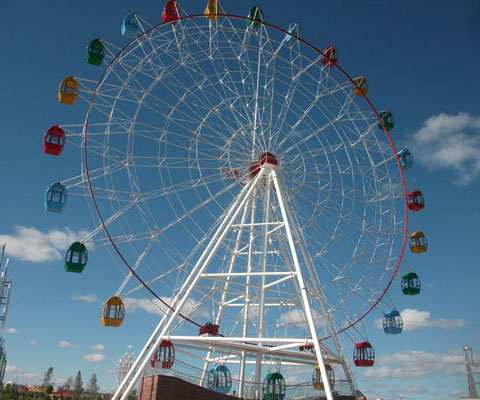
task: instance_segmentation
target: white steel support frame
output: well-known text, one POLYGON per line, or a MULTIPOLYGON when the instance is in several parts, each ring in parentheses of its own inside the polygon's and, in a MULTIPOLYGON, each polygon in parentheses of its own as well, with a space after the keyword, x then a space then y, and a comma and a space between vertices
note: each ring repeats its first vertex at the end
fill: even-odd
MULTIPOLYGON (((263 355, 282 355, 294 359, 316 361, 320 370, 327 400, 333 400, 332 391, 328 377, 325 360, 341 364, 351 385, 352 393, 356 393, 339 344, 323 300, 323 294, 318 286, 314 286, 315 295, 320 305, 337 350, 338 354, 335 354, 320 343, 297 252, 298 247, 310 274, 313 274, 313 265, 300 236, 300 231, 286 200, 284 190, 278 173, 280 167, 268 163, 262 165, 257 175, 246 184, 221 219, 218 227, 173 300, 171 305, 174 310, 168 310, 161 320, 136 360, 113 396, 113 400, 125 400, 140 378, 145 367, 164 338, 186 342, 206 348, 208 352, 204 366, 204 375, 211 357, 211 347, 241 350, 240 365, 240 381, 244 381, 246 353, 256 353, 255 370, 256 382, 260 382, 263 355), (177 337, 169 335, 170 329, 201 278, 210 277, 214 275, 222 275, 227 281, 223 289, 225 292, 232 276, 244 275, 249 280, 250 276, 260 276, 262 284, 259 308, 259 323, 256 337, 247 337, 249 297, 248 283, 246 287, 243 317, 243 335, 239 337, 177 337), (289 263, 292 269, 289 273, 299 291, 301 306, 306 317, 311 338, 277 338, 263 337, 263 322, 265 302, 265 289, 272 284, 266 285, 266 275, 274 275, 281 276, 280 281, 286 278, 285 272, 267 272, 268 235, 270 220, 271 195, 276 195, 280 210, 281 220, 290 254, 289 263), (260 187, 264 186, 263 198, 264 208, 262 260, 261 272, 251 272, 251 266, 247 265, 247 273, 232 273, 235 256, 233 256, 227 272, 222 274, 206 274, 205 271, 228 233, 233 228, 242 210, 241 225, 248 225, 247 221, 248 208, 252 206, 250 222, 250 253, 253 229, 260 224, 255 223, 255 202, 252 196, 260 187), (308 342, 314 345, 315 354, 305 355, 289 349, 308 342), (279 343, 274 348, 264 344, 279 343)), ((217 313, 216 322, 221 320, 222 306, 217 313)), ((243 395, 242 384, 239 385, 239 396, 243 395)))
MULTIPOLYGON (((10 294, 11 288, 13 284, 13 277, 8 281, 7 279, 9 263, 9 258, 7 258, 5 263, 5 267, 0 276, 0 320, 3 328, 5 325, 8 309, 10 298, 10 294), (5 295, 5 289, 7 289, 7 293, 5 295)), ((3 242, 0 259, 0 269, 2 268, 5 249, 6 244, 3 242)))
POLYGON ((469 347, 464 347, 464 352, 466 373, 467 393, 469 399, 478 399, 480 398, 477 391, 477 387, 480 383, 475 381, 475 375, 480 373, 473 370, 480 368, 480 363, 474 362, 472 349, 469 347))
POLYGON ((202 254, 172 302, 171 306, 175 311, 168 310, 164 315, 134 363, 131 369, 113 396, 111 400, 126 399, 137 383, 143 370, 160 344, 162 339, 167 335, 169 329, 185 304, 195 285, 213 257, 236 217, 245 204, 263 173, 259 173, 255 179, 250 184, 245 186, 227 211, 218 228, 202 254), (127 385, 129 378, 132 381, 127 385))
MULTIPOLYGON (((338 339, 330 317, 323 301, 324 296, 323 292, 319 286, 319 281, 313 278, 311 282, 315 291, 316 296, 321 299, 320 304, 324 316, 338 355, 342 361, 342 367, 352 393, 355 393, 355 397, 357 397, 356 390, 350 370, 345 360, 344 361, 343 350, 338 339)), ((291 222, 293 231, 310 275, 312 276, 316 276, 311 258, 305 247, 304 242, 289 206, 288 203, 282 201, 279 203, 284 205, 288 219, 291 222)), ((279 188, 279 193, 284 193, 283 185, 277 178, 275 181, 279 188)))

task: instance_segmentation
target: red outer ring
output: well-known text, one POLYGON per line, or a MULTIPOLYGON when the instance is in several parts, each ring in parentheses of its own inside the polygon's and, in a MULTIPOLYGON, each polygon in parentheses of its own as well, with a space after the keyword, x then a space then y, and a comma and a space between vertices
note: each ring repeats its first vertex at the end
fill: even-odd
MULTIPOLYGON (((119 53, 114 57, 102 75, 92 95, 84 125, 85 128, 83 133, 84 145, 84 158, 87 181, 94 207, 104 230, 113 247, 121 259, 136 279, 156 298, 163 304, 171 310, 175 312, 174 308, 165 302, 141 279, 131 267, 119 250, 111 237, 102 217, 99 211, 91 183, 88 166, 87 147, 87 134, 88 122, 92 105, 98 89, 106 75, 112 68, 117 59, 133 41, 155 29, 169 23, 161 23, 149 29, 131 41, 121 49, 119 53)), ((391 278, 383 292, 372 306, 362 315, 358 319, 347 326, 336 332, 338 334, 350 328, 356 324, 368 314, 381 300, 391 285, 395 277, 403 257, 407 238, 408 218, 408 211, 406 190, 403 172, 397 152, 389 133, 375 108, 365 94, 360 93, 376 116, 383 129, 386 134, 394 153, 400 173, 403 187, 405 210, 405 227, 402 247, 397 265, 391 278)), ((290 35, 316 52, 327 58, 325 54, 313 45, 292 33, 263 21, 255 21, 286 34, 290 35)), ((215 14, 219 16, 217 17, 238 19, 248 21, 252 19, 246 17, 229 14, 215 14)), ((205 13, 179 17, 175 22, 201 17, 206 17, 205 13)), ((358 87, 351 77, 336 63, 333 65, 351 82, 354 87, 358 87)), ((202 325, 179 313, 181 317, 199 327, 202 325)), ((327 336, 320 340, 327 340, 331 336, 327 336)))

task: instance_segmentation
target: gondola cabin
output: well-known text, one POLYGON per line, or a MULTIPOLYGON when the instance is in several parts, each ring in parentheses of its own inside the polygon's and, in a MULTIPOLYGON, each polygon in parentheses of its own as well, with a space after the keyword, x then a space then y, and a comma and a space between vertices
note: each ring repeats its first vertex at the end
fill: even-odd
POLYGON ((402 333, 403 327, 403 322, 402 318, 400 314, 397 310, 393 310, 384 314, 383 321, 383 329, 386 334, 398 334, 402 333))
MULTIPOLYGON (((312 376, 312 380, 313 386, 315 390, 325 390, 325 386, 322 377, 320 367, 317 365, 314 370, 312 376)), ((332 367, 328 364, 326 364, 327 378, 330 385, 331 390, 335 389, 334 388, 335 380, 335 375, 332 367)))
POLYGON ((45 154, 48 154, 58 156, 60 155, 65 145, 66 137, 63 129, 56 125, 57 126, 52 126, 46 131, 44 135, 43 146, 43 150, 45 154))
POLYGON ((59 183, 53 183, 48 189, 45 196, 45 203, 46 211, 51 212, 57 213, 61 213, 65 207, 67 200, 67 189, 63 184, 59 183))
POLYGON ((338 54, 336 50, 333 46, 328 46, 324 51, 324 55, 322 59, 322 62, 323 66, 332 67, 337 64, 338 60, 338 54))
POLYGON ((355 345, 353 356, 354 364, 359 367, 370 367, 374 365, 375 356, 373 348, 369 342, 360 342, 355 345))
POLYGON ((179 18, 177 6, 176 1, 172 0, 170 0, 166 2, 163 13, 162 14, 162 19, 164 23, 167 23, 172 22, 174 25, 179 18))
POLYGON ((409 209, 413 211, 419 211, 423 209, 425 205, 425 201, 423 195, 420 190, 416 189, 407 194, 407 204, 409 209))
POLYGON ((413 157, 411 153, 408 149, 402 149, 397 153, 402 169, 406 170, 412 167, 413 163, 413 157))
MULTIPOLYGON (((383 124, 387 130, 388 131, 392 130, 394 126, 394 119, 393 115, 390 111, 386 110, 387 111, 382 111, 379 115, 381 120, 383 124)), ((380 122, 377 127, 381 130, 383 130, 383 126, 380 122)))
POLYGON ((248 27, 252 26, 254 29, 258 29, 263 21, 263 18, 262 13, 259 7, 255 6, 251 8, 247 17, 246 23, 248 27))
POLYGON ((207 6, 204 12, 205 15, 208 20, 215 21, 218 19, 218 14, 222 13, 221 12, 221 6, 219 1, 217 0, 208 0, 207 6))
POLYGON ((367 79, 363 76, 360 76, 354 79, 353 80, 354 84, 353 89, 355 95, 358 96, 366 95, 369 91, 369 87, 367 79))
POLYGON ((361 342, 356 344, 353 350, 353 361, 357 367, 372 367, 375 362, 375 353, 371 344, 367 342, 361 342))
POLYGON ((199 332, 199 336, 206 335, 217 336, 219 328, 219 326, 210 322, 208 322, 200 328, 199 332))
POLYGON ((409 272, 411 273, 404 274, 402 277, 401 285, 403 294, 406 295, 417 295, 420 293, 421 289, 421 284, 420 280, 418 276, 415 272, 409 272))
POLYGON ((276 158, 272 153, 268 152, 265 152, 261 154, 260 153, 259 160, 260 165, 268 164, 277 165, 278 165, 278 162, 276 158))
POLYGON ((156 368, 169 369, 173 366, 175 358, 175 349, 171 341, 163 339, 160 344, 157 350, 154 354, 151 363, 152 368, 156 368))
POLYGON ((102 313, 101 322, 103 326, 116 327, 120 327, 124 319, 125 313, 125 308, 123 302, 120 297, 116 296, 111 296, 105 303, 103 307, 102 313))
POLYGON ((125 16, 123 20, 122 25, 121 32, 124 37, 131 38, 131 39, 135 38, 140 34, 141 30, 140 26, 135 13, 133 13, 125 16))
POLYGON ((208 389, 221 393, 226 394, 230 392, 232 388, 232 379, 231 374, 228 368, 224 365, 218 365, 213 367, 208 371, 207 380, 207 385, 208 389))
POLYGON ((86 59, 87 63, 92 64, 97 66, 101 65, 102 62, 105 56, 106 50, 104 45, 100 39, 93 39, 87 47, 86 59))
POLYGON ((74 105, 79 93, 79 83, 71 76, 63 79, 59 86, 58 97, 58 101, 63 104, 74 105))
POLYGON ((309 351, 313 352, 314 350, 314 344, 307 344, 299 346, 299 351, 309 351))
POLYGON ((64 262, 65 270, 69 272, 81 273, 86 265, 88 258, 88 253, 86 248, 84 244, 79 242, 72 243, 67 251, 64 262))
POLYGON ((285 396, 286 386, 285 380, 282 375, 278 372, 276 372, 267 374, 264 380, 262 387, 262 400, 283 400, 285 396))
POLYGON ((297 42, 297 38, 291 35, 294 35, 299 38, 301 37, 301 30, 297 22, 296 22, 289 24, 288 32, 291 34, 286 34, 286 40, 287 44, 291 45, 297 42))
POLYGON ((427 251, 427 240, 423 232, 419 231, 420 232, 415 232, 410 235, 409 240, 409 246, 412 253, 419 254, 423 253, 427 251))

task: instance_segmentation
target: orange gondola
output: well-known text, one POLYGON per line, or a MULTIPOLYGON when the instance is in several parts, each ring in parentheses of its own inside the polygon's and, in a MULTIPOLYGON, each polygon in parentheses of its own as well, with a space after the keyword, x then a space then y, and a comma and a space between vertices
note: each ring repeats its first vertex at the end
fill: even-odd
POLYGON ((103 307, 102 313, 101 322, 103 326, 118 327, 122 324, 125 314, 125 308, 123 302, 120 297, 112 296, 105 303, 103 307))
POLYGON ((63 104, 74 105, 75 102, 78 96, 79 90, 79 83, 71 76, 63 79, 59 86, 58 97, 58 101, 63 104))

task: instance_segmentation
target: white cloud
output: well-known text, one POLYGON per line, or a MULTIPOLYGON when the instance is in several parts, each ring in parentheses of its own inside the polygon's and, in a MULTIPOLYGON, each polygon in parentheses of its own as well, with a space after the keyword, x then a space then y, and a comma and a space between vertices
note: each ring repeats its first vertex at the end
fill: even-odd
POLYGON ((431 169, 453 169, 457 176, 455 183, 462 185, 470 184, 480 173, 480 117, 474 116, 467 113, 460 113, 457 115, 442 114, 430 117, 426 120, 420 130, 415 133, 409 146, 413 151, 414 160, 418 161, 431 169))
POLYGON ((154 314, 163 315, 164 313, 164 307, 158 300, 154 300, 133 298, 128 297, 123 299, 124 304, 125 306, 126 312, 133 313, 139 309, 144 311, 150 314, 154 314))
POLYGON ((97 353, 98 354, 89 354, 82 356, 82 359, 95 363, 102 363, 106 361, 106 359, 105 355, 97 353))
POLYGON ((407 393, 416 394, 423 394, 428 393, 428 390, 424 385, 418 384, 410 386, 405 386, 403 390, 407 393))
MULTIPOLYGON (((431 313, 427 311, 421 311, 414 309, 407 308, 400 313, 403 321, 403 332, 414 331, 428 328, 451 329, 455 329, 463 327, 467 324, 464 320, 458 319, 446 319, 442 318, 438 319, 432 319, 431 313)), ((377 329, 383 329, 383 324, 382 319, 377 319, 373 322, 377 329)))
POLYGON ((105 351, 105 346, 102 344, 96 344, 98 345, 91 346, 91 349, 95 351, 105 351))
POLYGON ((40 342, 36 339, 32 339, 29 343, 31 345, 38 345, 39 343, 40 342))
POLYGON ((10 373, 15 374, 19 373, 19 374, 24 372, 25 371, 21 368, 13 365, 7 365, 5 371, 10 373))
MULTIPOLYGON (((280 315, 279 320, 277 326, 292 325, 300 326, 306 329, 308 328, 308 322, 305 314, 302 309, 294 309, 284 313, 280 315)), ((313 310, 313 318, 317 329, 324 327, 325 323, 323 317, 313 310)))
MULTIPOLYGON (((124 304, 125 306, 126 312, 135 312, 139 309, 144 311, 150 314, 157 314, 163 316, 167 309, 159 300, 155 299, 148 299, 130 298, 128 297, 123 299, 124 304)), ((181 311, 181 313, 187 316, 206 317, 210 315, 203 310, 197 309, 202 304, 196 303, 193 299, 186 302, 181 311)), ((162 297, 162 300, 166 302, 167 304, 171 304, 172 300, 168 297, 162 297)))
POLYGON ((456 389, 458 390, 452 390, 449 394, 449 396, 456 398, 465 396, 465 391, 456 389))
POLYGON ((364 376, 367 378, 378 379, 387 379, 391 378, 406 379, 415 379, 436 374, 453 375, 460 375, 464 374, 464 357, 461 349, 446 352, 441 354, 429 353, 422 351, 411 350, 378 357, 374 367, 365 372, 364 376))
POLYGON ((8 328, 3 331, 8 334, 16 335, 18 334, 18 330, 15 328, 8 328))
POLYGON ((24 371, 23 369, 17 366, 11 365, 7 365, 5 370, 7 374, 12 374, 10 375, 14 376, 15 381, 18 381, 23 383, 24 384, 37 384, 42 378, 41 376, 35 373, 29 372, 24 371))
POLYGON ((85 231, 74 232, 68 229, 64 231, 58 230, 51 230, 47 232, 43 232, 33 227, 16 226, 14 235, 0 235, 0 242, 4 241, 7 243, 5 252, 9 256, 23 261, 40 262, 58 260, 62 259, 70 244, 80 239, 88 233, 85 231))
POLYGON ((57 347, 64 348, 78 348, 79 346, 80 345, 76 345, 64 340, 61 341, 57 343, 57 347))
POLYGON ((80 301, 90 303, 96 303, 100 302, 100 301, 95 294, 86 294, 84 295, 73 295, 72 294, 71 299, 78 301, 80 301))

